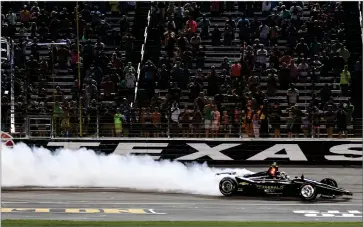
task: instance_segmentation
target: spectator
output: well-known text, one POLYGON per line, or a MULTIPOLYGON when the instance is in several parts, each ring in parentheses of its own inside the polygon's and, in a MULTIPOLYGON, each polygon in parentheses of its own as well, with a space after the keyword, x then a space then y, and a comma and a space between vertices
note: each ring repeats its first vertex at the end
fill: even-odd
POLYGON ((319 58, 317 54, 315 54, 314 57, 313 61, 311 65, 312 69, 312 79, 313 83, 319 83, 320 81, 320 77, 322 69, 322 63, 321 63, 319 58))
POLYGON ((320 136, 321 117, 321 114, 319 109, 315 105, 311 111, 312 127, 313 132, 312 134, 313 138, 319 138, 320 136))
POLYGON ((334 112, 332 106, 328 106, 328 109, 326 113, 325 111, 325 116, 324 116, 326 123, 326 127, 328 138, 333 138, 333 130, 335 126, 336 117, 334 112))
POLYGON ((199 49, 201 43, 201 39, 199 35, 196 33, 195 32, 192 38, 191 37, 190 43, 192 47, 193 56, 195 56, 197 52, 199 49))
POLYGON ((231 70, 231 77, 233 81, 234 81, 240 78, 241 76, 241 72, 242 68, 241 64, 237 61, 235 61, 233 65, 232 63, 231 70))
POLYGON ((145 135, 146 137, 150 137, 151 134, 155 134, 154 133, 153 129, 154 131, 153 119, 153 115, 151 111, 150 107, 147 107, 144 113, 144 121, 145 127, 144 125, 145 131, 145 135))
POLYGON ((303 131, 304 137, 305 138, 307 138, 309 136, 309 132, 311 129, 311 125, 309 117, 309 114, 307 113, 305 113, 305 115, 302 119, 302 126, 301 126, 303 131))
POLYGON ((295 105, 298 101, 299 95, 299 91, 296 89, 294 84, 291 84, 289 89, 287 91, 287 99, 288 103, 290 106, 295 105))
POLYGON ((153 136, 156 137, 160 137, 160 133, 162 133, 161 130, 161 115, 159 111, 159 108, 157 107, 155 107, 154 112, 152 114, 152 122, 154 126, 153 132, 153 136))
POLYGON ((179 122, 180 122, 182 131, 182 135, 184 138, 189 137, 190 125, 191 121, 190 120, 191 117, 189 112, 187 108, 184 108, 184 110, 181 114, 179 122))
POLYGON ((298 66, 299 80, 300 81, 304 83, 305 82, 307 82, 307 78, 309 74, 310 70, 310 66, 307 63, 304 57, 301 62, 298 66))
POLYGON ((220 15, 222 10, 222 7, 220 2, 214 1, 211 3, 210 12, 211 10, 211 15, 212 17, 216 17, 220 15))
POLYGON ((260 104, 260 108, 257 112, 259 121, 260 121, 260 131, 259 136, 264 138, 268 137, 268 126, 269 128, 268 119, 268 112, 265 108, 264 104, 260 104))
POLYGON ((209 103, 207 103, 204 107, 204 115, 205 131, 205 135, 208 139, 210 131, 212 127, 212 116, 213 106, 209 103))
POLYGON ((219 94, 220 79, 217 74, 215 68, 215 66, 213 66, 212 65, 210 74, 208 76, 208 80, 207 78, 208 84, 208 91, 207 89, 208 96, 215 96, 218 92, 219 94))
POLYGON ((260 121, 259 117, 257 113, 254 113, 252 119, 253 130, 254 136, 255 138, 259 138, 260 136, 260 121))
POLYGON ((179 88, 177 83, 171 83, 171 85, 168 92, 170 96, 172 101, 176 101, 179 102, 180 100, 181 93, 181 89, 179 88))
POLYGON ((228 71, 230 70, 230 63, 228 59, 228 57, 224 57, 223 62, 221 64, 220 68, 223 70, 224 69, 228 71))
POLYGON ((341 56, 340 57, 338 53, 333 53, 332 64, 333 69, 334 81, 336 81, 336 77, 339 76, 341 76, 341 73, 345 66, 344 61, 344 60, 341 56))
POLYGON ((232 31, 232 39, 235 39, 235 35, 236 27, 235 21, 233 20, 231 15, 230 14, 228 18, 225 22, 225 29, 227 26, 231 26, 230 27, 232 31))
POLYGON ((206 17, 206 14, 203 14, 202 19, 199 23, 198 27, 202 28, 201 29, 201 31, 200 36, 202 40, 205 40, 209 38, 209 30, 208 30, 211 25, 211 24, 210 20, 206 17))
POLYGON ((276 82, 278 82, 277 75, 272 73, 270 73, 269 75, 268 73, 267 84, 267 95, 271 97, 275 96, 277 92, 278 87, 278 83, 276 82))
POLYGON ((351 126, 352 120, 353 120, 352 117, 353 113, 355 109, 353 104, 351 103, 350 98, 344 105, 344 111, 346 115, 346 124, 347 126, 351 126))
POLYGON ((257 68, 261 67, 264 71, 266 68, 267 56, 268 54, 266 49, 265 49, 263 44, 261 44, 260 43, 259 48, 256 53, 256 66, 257 68))
POLYGON ((177 132, 179 123, 179 119, 181 111, 180 110, 177 102, 175 100, 172 105, 170 113, 171 113, 171 124, 170 126, 171 132, 174 136, 177 132))
POLYGON ((298 68, 296 64, 295 65, 295 60, 291 60, 289 65, 287 66, 288 70, 289 68, 290 76, 288 81, 295 82, 293 83, 297 82, 298 78, 298 68))
POLYGON ((232 44, 233 37, 233 33, 232 29, 230 25, 227 25, 224 32, 223 36, 224 38, 223 45, 226 46, 231 46, 232 44))
POLYGON ((325 84, 323 88, 320 91, 321 102, 321 106, 324 106, 327 101, 328 101, 332 94, 331 88, 330 88, 328 84, 325 84))
POLYGON ((339 136, 339 138, 343 138, 342 137, 344 133, 344 136, 348 136, 346 134, 347 127, 346 114, 343 109, 341 105, 338 109, 336 119, 337 117, 337 129, 339 136))
POLYGON ((132 69, 130 67, 128 72, 126 72, 125 76, 126 88, 133 90, 135 87, 136 81, 136 77, 132 69))
POLYGON ((189 16, 189 19, 186 24, 188 26, 188 30, 189 28, 191 32, 194 36, 194 33, 198 32, 197 31, 198 24, 197 23, 195 20, 193 20, 192 16, 189 16))
POLYGON ((222 133, 224 133, 225 137, 225 138, 229 138, 231 134, 231 131, 232 127, 230 118, 227 111, 225 111, 227 110, 223 111, 223 114, 221 118, 222 133))
POLYGON ((350 57, 350 53, 349 50, 347 50, 345 46, 341 45, 340 44, 341 48, 338 49, 337 52, 339 55, 340 56, 344 59, 345 64, 347 64, 350 57))
POLYGON ((348 72, 348 67, 349 66, 345 65, 343 70, 340 75, 340 84, 342 95, 343 96, 349 96, 349 86, 351 78, 351 75, 349 71, 348 72))
POLYGON ((305 58, 308 54, 309 50, 307 43, 306 43, 304 38, 301 38, 299 43, 296 45, 295 50, 296 54, 300 56, 301 55, 305 56, 305 58))
POLYGON ((205 62, 205 55, 206 55, 204 51, 205 49, 205 47, 202 48, 201 48, 197 51, 196 55, 195 59, 196 57, 196 68, 204 68, 205 62))
POLYGON ((217 107, 218 106, 214 106, 214 109, 211 114, 212 116, 212 137, 214 137, 214 138, 218 136, 220 127, 220 122, 221 118, 220 113, 217 107))
MULTIPOLYGON (((242 15, 242 18, 238 20, 237 25, 237 26, 239 30, 239 38, 242 44, 244 41, 248 41, 250 37, 250 25, 249 20, 245 18, 245 15, 242 15)), ((234 26, 236 26, 235 24, 234 26)))
POLYGON ((269 117, 270 123, 274 132, 274 136, 275 138, 279 138, 281 137, 280 130, 281 120, 282 112, 278 102, 276 101, 269 115, 269 117))
POLYGON ((254 112, 251 107, 252 106, 247 106, 247 110, 245 111, 244 122, 244 126, 246 133, 248 137, 254 137, 253 124, 253 118, 254 112))
POLYGON ((192 132, 194 137, 199 138, 202 134, 202 130, 201 132, 203 121, 203 117, 201 112, 200 111, 198 106, 195 106, 192 118, 192 132))
POLYGON ((321 51, 321 43, 319 42, 318 41, 316 37, 314 37, 314 39, 312 43, 310 45, 310 50, 313 55, 316 55, 320 53, 321 51))
POLYGON ((262 22, 262 25, 260 25, 259 30, 259 40, 263 43, 261 44, 267 45, 268 43, 268 36, 270 33, 270 28, 271 27, 267 26, 266 22, 262 22))
POLYGON ((24 24, 27 28, 28 27, 28 23, 29 23, 31 18, 31 14, 29 10, 28 12, 28 6, 26 5, 25 4, 23 8, 20 12, 20 22, 24 24))

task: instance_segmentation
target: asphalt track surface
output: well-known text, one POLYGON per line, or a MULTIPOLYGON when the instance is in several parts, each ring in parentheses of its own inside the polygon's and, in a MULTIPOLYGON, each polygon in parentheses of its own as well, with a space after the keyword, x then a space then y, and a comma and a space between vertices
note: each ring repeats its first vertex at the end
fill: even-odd
MULTIPOLYGON (((324 200, 320 200, 314 203, 302 202, 298 199, 237 197, 232 198, 165 193, 137 192, 108 189, 55 190, 3 190, 1 195, 2 203, 2 219, 42 219, 65 220, 105 220, 109 221, 124 220, 193 221, 205 220, 212 221, 321 221, 362 221, 362 168, 344 168, 340 169, 332 168, 283 168, 291 177, 303 173, 307 177, 315 179, 321 179, 328 176, 335 178, 340 186, 352 191, 355 195, 350 199, 344 198, 324 200)), ((253 171, 259 171, 262 169, 248 168, 253 171)))

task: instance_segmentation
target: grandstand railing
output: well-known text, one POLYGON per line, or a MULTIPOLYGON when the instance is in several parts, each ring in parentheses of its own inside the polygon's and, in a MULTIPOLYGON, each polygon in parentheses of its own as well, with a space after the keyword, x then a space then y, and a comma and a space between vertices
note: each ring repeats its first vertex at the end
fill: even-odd
POLYGON ((141 53, 141 57, 140 61, 138 65, 137 72, 137 76, 134 95, 134 101, 135 102, 131 103, 131 108, 133 105, 133 103, 135 103, 137 99, 138 86, 141 72, 141 64, 143 64, 144 58, 145 47, 147 40, 148 33, 148 29, 150 22, 150 15, 151 11, 149 9, 148 13, 147 20, 147 26, 145 27, 144 34, 144 43, 142 44, 141 53))
MULTIPOLYGON (((107 118, 99 116, 95 119, 91 119, 82 123, 83 132, 81 137, 88 138, 134 138, 267 138, 340 138, 362 138, 362 129, 357 126, 354 122, 363 120, 361 119, 356 119, 348 126, 346 131, 340 135, 336 123, 332 129, 332 136, 328 137, 328 132, 325 120, 321 119, 320 129, 313 129, 311 122, 308 128, 304 129, 300 123, 294 126, 292 130, 288 130, 288 126, 285 121, 281 121, 279 130, 275 131, 273 122, 268 120, 268 135, 263 135, 251 125, 246 125, 243 119, 238 123, 221 124, 213 129, 213 125, 210 125, 210 130, 206 132, 204 120, 197 124, 191 122, 185 123, 170 121, 163 123, 151 123, 137 121, 124 123, 120 125, 115 125, 111 116, 107 118)), ((23 117, 21 121, 18 121, 16 126, 17 132, 15 135, 9 132, 5 131, 15 137, 35 139, 36 138, 42 139, 51 138, 79 138, 79 123, 73 123, 66 117, 55 117, 51 115, 29 115, 23 117)))

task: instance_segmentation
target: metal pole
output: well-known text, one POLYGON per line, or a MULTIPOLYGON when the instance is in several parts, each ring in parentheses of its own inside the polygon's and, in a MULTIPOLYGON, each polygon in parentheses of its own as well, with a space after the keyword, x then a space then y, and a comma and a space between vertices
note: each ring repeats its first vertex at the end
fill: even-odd
MULTIPOLYGON (((77 44, 77 61, 78 71, 78 81, 79 91, 81 91, 81 78, 80 73, 81 69, 80 54, 80 50, 79 45, 80 47, 79 38, 79 18, 78 9, 79 5, 77 0, 76 5, 75 11, 76 15, 76 30, 77 38, 76 36, 77 44)), ((83 109, 82 107, 81 96, 79 93, 79 123, 80 137, 82 137, 82 126, 83 122, 82 115, 83 109)))
POLYGON ((15 133, 16 128, 15 127, 15 99, 14 95, 15 89, 15 77, 14 58, 14 42, 11 38, 10 42, 11 44, 11 49, 10 51, 9 42, 6 41, 7 45, 7 49, 8 59, 10 59, 11 73, 10 78, 11 82, 10 99, 10 105, 11 103, 10 112, 10 131, 11 133, 15 133))
MULTIPOLYGON (((52 122, 53 120, 52 124, 53 124, 57 123, 56 122, 54 118, 55 104, 55 77, 54 60, 54 50, 53 45, 50 45, 51 49, 52 59, 52 73, 53 89, 53 105, 52 122)), ((53 129, 52 133, 53 135, 53 139, 56 135, 55 131, 57 130, 57 126, 55 125, 55 126, 53 125, 52 129, 53 129)))

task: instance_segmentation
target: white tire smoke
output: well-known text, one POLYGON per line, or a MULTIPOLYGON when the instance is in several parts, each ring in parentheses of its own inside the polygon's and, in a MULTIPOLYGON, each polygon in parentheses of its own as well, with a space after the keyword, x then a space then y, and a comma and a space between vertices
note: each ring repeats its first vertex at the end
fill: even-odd
POLYGON ((147 156, 143 156, 97 155, 94 151, 83 148, 76 151, 64 149, 59 149, 55 154, 44 148, 31 148, 23 143, 18 143, 12 149, 2 145, 2 187, 26 187, 30 186, 37 187, 107 187, 150 191, 157 192, 170 192, 194 194, 207 195, 221 195, 218 188, 219 180, 224 176, 216 176, 216 172, 235 171, 241 174, 252 173, 245 169, 225 169, 211 168, 204 164, 197 164, 185 165, 179 162, 167 161, 155 161, 151 158, 147 156))

